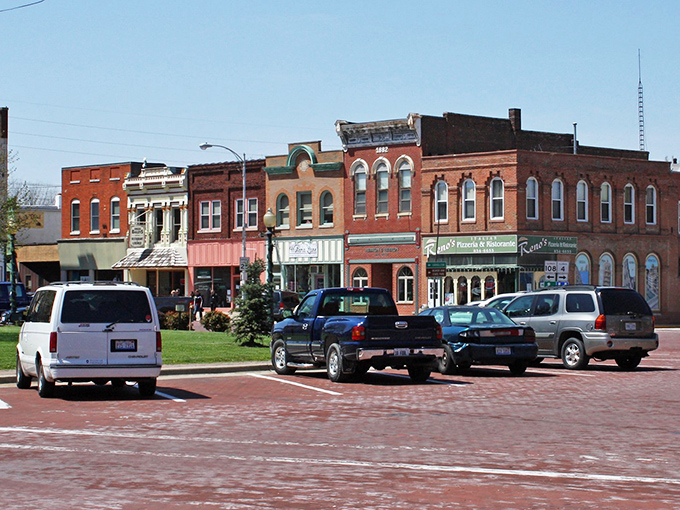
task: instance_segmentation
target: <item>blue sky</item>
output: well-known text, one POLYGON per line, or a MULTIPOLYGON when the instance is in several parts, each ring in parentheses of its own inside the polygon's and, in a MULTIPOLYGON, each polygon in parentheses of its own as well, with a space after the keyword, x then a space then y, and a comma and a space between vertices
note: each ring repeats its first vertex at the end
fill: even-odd
MULTIPOLYGON (((0 55, 0 106, 10 107, 9 147, 16 154, 14 180, 59 185, 62 167, 146 160, 179 166, 232 159, 223 149, 199 150, 202 141, 225 145, 250 158, 287 153, 287 143, 322 140, 324 150, 341 148, 333 124, 339 119, 358 122, 402 118, 410 112, 432 115, 450 112, 506 118, 509 108, 521 108, 523 129, 571 134, 576 121, 580 144, 631 149, 638 149, 638 48, 641 52, 647 150, 654 161, 680 156, 680 1, 548 1, 322 1, 118 0, 112 1, 46 0, 34 6, 0 12, 3 51, 0 55)), ((0 0, 2 11, 34 0, 0 0)))

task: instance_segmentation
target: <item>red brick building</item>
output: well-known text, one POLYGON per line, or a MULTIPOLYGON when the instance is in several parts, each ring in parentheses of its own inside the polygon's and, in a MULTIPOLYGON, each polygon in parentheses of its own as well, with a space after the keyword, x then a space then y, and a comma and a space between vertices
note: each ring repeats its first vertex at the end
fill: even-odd
POLYGON ((188 170, 189 182, 189 220, 188 239, 189 289, 200 289, 204 299, 213 287, 219 297, 219 306, 232 306, 240 285, 240 260, 243 256, 243 228, 246 234, 245 255, 250 261, 266 258, 264 240, 259 234, 264 230, 262 219, 265 212, 265 175, 262 169, 265 164, 263 159, 246 161, 246 188, 245 205, 243 198, 243 166, 241 162, 225 162, 189 166, 188 170))
POLYGON ((127 218, 127 197, 123 187, 123 181, 126 175, 140 171, 142 162, 128 162, 92 166, 70 167, 62 169, 62 200, 61 237, 58 244, 62 280, 105 280, 122 279, 124 273, 119 270, 112 270, 112 265, 126 254, 128 225, 127 218))

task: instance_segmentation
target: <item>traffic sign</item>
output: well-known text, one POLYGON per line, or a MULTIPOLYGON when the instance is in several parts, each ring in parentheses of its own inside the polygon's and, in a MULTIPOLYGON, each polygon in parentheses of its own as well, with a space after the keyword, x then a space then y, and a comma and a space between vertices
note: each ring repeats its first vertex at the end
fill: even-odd
POLYGON ((249 257, 240 257, 240 271, 246 271, 247 267, 250 262, 250 261, 249 257))
POLYGON ((445 261, 433 261, 429 262, 430 261, 426 262, 426 267, 427 269, 434 268, 443 268, 445 269, 447 265, 445 261))

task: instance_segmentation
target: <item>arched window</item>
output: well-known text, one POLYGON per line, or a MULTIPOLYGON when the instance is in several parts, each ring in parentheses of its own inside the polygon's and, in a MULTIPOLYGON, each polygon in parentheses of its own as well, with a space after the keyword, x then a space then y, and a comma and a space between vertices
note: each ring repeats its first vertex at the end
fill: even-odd
POLYGON ((332 226, 333 224, 333 197, 330 191, 325 191, 321 194, 320 205, 320 211, 321 225, 332 226))
POLYGON ((116 233, 120 231, 120 199, 117 197, 112 197, 110 204, 110 233, 116 233))
POLYGON ((612 208, 611 206, 612 202, 612 196, 611 185, 605 181, 601 186, 600 193, 601 217, 601 223, 612 223, 612 214, 611 216, 612 208))
POLYGON ((633 290, 637 290, 637 261, 634 255, 630 254, 625 255, 623 259, 622 270, 622 286, 633 289, 633 290))
POLYGON ((354 271, 352 279, 352 283, 353 287, 362 288, 368 286, 368 275, 365 269, 360 267, 354 271))
POLYGON ((438 181, 435 187, 435 222, 448 222, 448 187, 445 181, 438 181))
POLYGON ((471 298, 471 302, 478 301, 482 299, 481 286, 481 280, 479 276, 473 276, 471 279, 471 289, 470 294, 471 298))
POLYGON ((526 213, 527 219, 538 219, 539 216, 538 211, 538 184, 537 180, 533 176, 527 180, 526 191, 526 213))
POLYGON ((575 273, 575 284, 582 284, 586 285, 590 284, 590 273, 591 269, 590 258, 586 253, 581 253, 576 256, 575 263, 576 268, 575 273))
POLYGON ((385 162, 379 161, 375 168, 376 192, 376 214, 381 215, 387 215, 389 211, 389 171, 385 162))
POLYGON ((404 267, 399 270, 397 278, 398 282, 397 301, 401 303, 408 302, 413 302, 414 290, 414 278, 413 271, 408 267, 404 267))
POLYGON ((495 280, 493 276, 486 276, 484 283, 484 294, 483 299, 489 299, 493 297, 496 293, 496 284, 495 280))
POLYGON ((357 163, 353 168, 352 174, 354 179, 354 215, 366 216, 366 192, 367 176, 366 167, 361 163, 357 163))
POLYGON ((564 197, 564 190, 563 183, 559 179, 555 179, 552 183, 552 191, 551 195, 552 207, 552 221, 563 221, 564 217, 564 205, 563 201, 564 197))
POLYGON ((276 208, 277 212, 277 218, 276 224, 278 228, 283 227, 288 228, 290 225, 289 221, 290 213, 290 208, 289 199, 286 194, 280 194, 277 198, 276 208))
POLYGON ((635 190, 632 184, 627 184, 624 188, 624 223, 631 224, 635 223, 635 190))
POLYGON ((79 200, 73 200, 71 203, 70 208, 71 222, 70 220, 71 230, 71 234, 79 234, 80 230, 80 204, 79 200))
POLYGON ((98 199, 92 199, 90 203, 90 233, 98 233, 100 229, 100 203, 98 199))
POLYGON ((490 188, 490 208, 491 214, 490 218, 495 220, 504 219, 504 184, 501 178, 495 178, 491 181, 490 188))
POLYGON ((645 298, 653 311, 660 311, 660 266, 658 257, 653 254, 649 254, 646 260, 645 267, 645 298))
POLYGON ((457 281, 456 287, 457 301, 457 305, 465 305, 468 301, 468 284, 466 276, 460 276, 457 281))
POLYGON ((412 177, 412 165, 408 160, 404 160, 399 163, 398 168, 399 190, 399 213, 410 213, 412 209, 411 197, 412 177))
POLYGON ((463 205, 462 203, 463 211, 462 210, 463 220, 475 220, 476 216, 476 187, 474 181, 468 178, 463 184, 463 205))
POLYGON ((576 201, 577 217, 577 221, 584 222, 588 220, 588 187, 586 181, 580 180, 577 185, 576 201))
POLYGON ((612 255, 605 253, 600 256, 599 263, 599 285, 604 286, 610 286, 614 285, 615 276, 614 269, 614 261, 612 255))
POLYGON ((648 225, 652 225, 656 224, 657 220, 657 198, 656 187, 649 185, 646 190, 646 222, 648 225))

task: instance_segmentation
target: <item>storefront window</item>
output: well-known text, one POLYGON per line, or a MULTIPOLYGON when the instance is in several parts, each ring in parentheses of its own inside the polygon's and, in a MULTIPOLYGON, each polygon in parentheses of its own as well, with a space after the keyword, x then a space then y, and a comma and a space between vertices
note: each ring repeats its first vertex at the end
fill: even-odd
POLYGON ((575 284, 581 284, 588 285, 590 282, 590 259, 587 254, 581 252, 576 258, 575 284))
POLYGON ((622 277, 622 286, 637 290, 637 263, 635 258, 632 254, 628 254, 623 258, 622 277))
POLYGON ((412 270, 408 267, 403 267, 398 274, 398 302, 413 302, 414 286, 414 278, 412 270))
POLYGON ((479 276, 474 276, 471 280, 471 301, 477 301, 481 300, 481 280, 479 276))
POLYGON ((604 286, 610 286, 614 285, 614 264, 613 259, 611 255, 605 253, 600 257, 599 268, 599 285, 604 286))
POLYGON ((467 278, 463 276, 458 278, 457 285, 457 304, 462 305, 467 304, 468 300, 468 287, 467 278))
POLYGON ((484 299, 489 299, 496 294, 496 286, 495 279, 491 276, 486 276, 484 283, 484 299))

